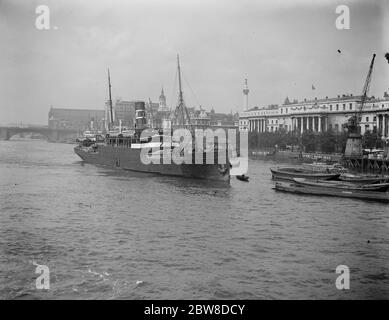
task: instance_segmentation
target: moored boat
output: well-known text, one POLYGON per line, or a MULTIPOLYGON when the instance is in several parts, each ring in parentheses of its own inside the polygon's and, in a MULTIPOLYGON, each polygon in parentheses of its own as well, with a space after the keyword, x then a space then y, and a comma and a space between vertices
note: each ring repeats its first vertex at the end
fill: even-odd
POLYGON ((357 184, 348 182, 340 181, 334 181, 312 180, 300 178, 293 179, 295 183, 300 184, 306 186, 326 188, 336 189, 349 190, 358 190, 369 191, 386 192, 389 188, 389 183, 365 184, 357 184))
POLYGON ((389 202, 389 192, 383 192, 360 190, 351 190, 333 188, 314 186, 310 186, 301 184, 294 182, 276 182, 274 189, 278 191, 288 192, 292 193, 301 194, 311 195, 328 196, 348 198, 353 198, 365 200, 372 200, 376 201, 389 202))
POLYGON ((302 178, 318 180, 332 180, 337 179, 340 175, 340 173, 332 173, 318 172, 310 170, 305 169, 300 167, 284 167, 280 168, 271 168, 272 176, 273 180, 286 180, 293 181, 294 178, 302 178))
POLYGON ((363 184, 382 183, 389 182, 389 176, 371 175, 363 175, 345 174, 341 174, 339 178, 339 180, 352 183, 363 184))
POLYGON ((312 163, 304 163, 301 165, 303 169, 309 170, 317 172, 332 173, 346 173, 348 169, 344 168, 341 164, 336 163, 332 164, 328 164, 323 162, 314 162, 312 163))

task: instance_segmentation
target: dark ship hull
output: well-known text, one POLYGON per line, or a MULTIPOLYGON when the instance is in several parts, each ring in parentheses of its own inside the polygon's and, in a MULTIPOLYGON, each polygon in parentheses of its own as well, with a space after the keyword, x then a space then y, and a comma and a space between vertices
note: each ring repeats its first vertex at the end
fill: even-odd
POLYGON ((227 164, 184 164, 178 165, 172 162, 171 164, 143 164, 140 157, 140 149, 123 148, 100 144, 94 148, 78 146, 74 148, 75 153, 83 160, 88 163, 113 167, 128 170, 135 171, 190 178, 229 182, 230 180, 230 165, 227 157, 227 164))

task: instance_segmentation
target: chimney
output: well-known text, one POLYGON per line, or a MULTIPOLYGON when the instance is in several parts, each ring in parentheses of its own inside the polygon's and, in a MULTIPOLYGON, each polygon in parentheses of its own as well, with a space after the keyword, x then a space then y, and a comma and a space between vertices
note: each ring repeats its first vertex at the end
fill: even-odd
POLYGON ((143 130, 145 127, 147 122, 146 115, 145 102, 141 101, 136 101, 134 105, 135 107, 135 113, 136 125, 136 129, 141 130, 143 130))

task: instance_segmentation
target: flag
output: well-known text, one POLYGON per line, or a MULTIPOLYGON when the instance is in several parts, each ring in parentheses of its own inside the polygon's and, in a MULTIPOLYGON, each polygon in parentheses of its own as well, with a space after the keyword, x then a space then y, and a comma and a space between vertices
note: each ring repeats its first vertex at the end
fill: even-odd
POLYGON ((312 90, 315 90, 316 89, 312 83, 312 90))

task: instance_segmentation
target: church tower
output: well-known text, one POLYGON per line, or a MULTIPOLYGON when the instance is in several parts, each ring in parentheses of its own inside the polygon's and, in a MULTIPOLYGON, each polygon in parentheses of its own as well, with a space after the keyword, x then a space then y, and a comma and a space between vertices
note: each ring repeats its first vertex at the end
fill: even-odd
POLYGON ((165 98, 163 87, 162 88, 161 93, 159 97, 159 107, 158 111, 167 111, 166 100, 166 96, 165 98))

